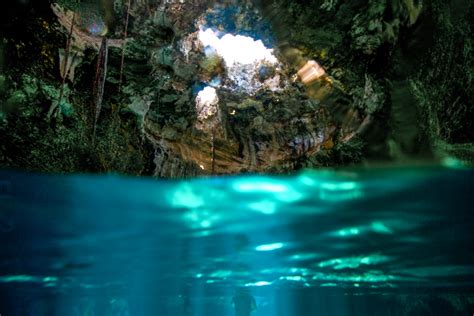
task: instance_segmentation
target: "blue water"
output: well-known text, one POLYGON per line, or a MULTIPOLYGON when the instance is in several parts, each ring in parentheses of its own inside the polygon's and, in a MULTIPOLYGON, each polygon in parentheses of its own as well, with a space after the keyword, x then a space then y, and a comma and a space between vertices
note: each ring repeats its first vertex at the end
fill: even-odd
POLYGON ((161 181, 113 176, 61 176, 0 172, 0 312, 1 316, 20 315, 71 315, 78 316, 173 315, 220 316, 235 315, 231 302, 236 289, 246 288, 255 299, 257 308, 251 315, 471 315, 474 311, 474 253, 473 170, 437 167, 393 169, 330 171, 306 171, 289 177, 247 176, 176 181, 161 181))

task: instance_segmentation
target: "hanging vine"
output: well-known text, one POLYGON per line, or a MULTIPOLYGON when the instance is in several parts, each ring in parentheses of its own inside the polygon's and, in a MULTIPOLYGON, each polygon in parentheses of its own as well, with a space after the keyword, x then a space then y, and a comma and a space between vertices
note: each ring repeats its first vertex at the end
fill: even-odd
POLYGON ((66 83, 66 79, 68 76, 69 71, 68 67, 70 51, 71 46, 74 27, 77 13, 74 9, 73 14, 72 21, 68 35, 66 43, 65 51, 65 55, 62 67, 65 73, 61 73, 62 77, 62 81, 61 85, 60 92, 57 102, 53 101, 48 112, 47 117, 49 121, 50 117, 53 115, 60 105, 64 96, 65 85, 66 83))
POLYGON ((93 145, 95 142, 96 131, 98 118, 99 118, 102 105, 106 78, 107 73, 108 53, 108 41, 106 37, 103 37, 97 60, 96 71, 93 90, 94 103, 93 128, 93 145))
POLYGON ((130 14, 131 0, 128 0, 128 3, 126 13, 126 17, 124 31, 123 42, 121 60, 120 67, 119 86, 119 92, 120 92, 122 88, 123 74, 124 65, 125 55, 126 42, 128 34, 128 30, 129 20, 130 14))

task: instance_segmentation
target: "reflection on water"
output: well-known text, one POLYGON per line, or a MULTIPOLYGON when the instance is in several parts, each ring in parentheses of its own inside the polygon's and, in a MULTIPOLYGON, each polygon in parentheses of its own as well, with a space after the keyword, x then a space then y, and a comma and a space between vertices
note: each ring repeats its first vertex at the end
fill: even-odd
POLYGON ((237 288, 248 288, 258 307, 252 315, 367 315, 386 309, 400 310, 412 295, 427 296, 426 300, 410 301, 412 310, 422 310, 434 293, 458 302, 457 309, 460 313, 471 307, 474 286, 473 201, 473 170, 423 168, 367 171, 307 171, 291 177, 251 176, 161 182, 108 176, 42 176, 0 172, 0 192, 0 254, 0 281, 1 313, 7 315, 233 315, 232 298, 237 288), (390 297, 392 306, 385 305, 390 297))

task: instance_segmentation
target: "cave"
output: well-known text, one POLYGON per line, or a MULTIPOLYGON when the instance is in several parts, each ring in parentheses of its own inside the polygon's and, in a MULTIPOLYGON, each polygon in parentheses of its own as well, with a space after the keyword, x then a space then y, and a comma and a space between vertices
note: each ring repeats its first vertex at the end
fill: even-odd
POLYGON ((471 315, 474 311, 472 186, 473 182, 474 2, 462 0, 81 0, 13 0, 2 8, 0 23, 0 244, 0 315, 246 315, 471 315))
POLYGON ((2 166, 37 171, 70 172, 117 172, 126 174, 173 178, 255 172, 286 173, 306 168, 331 167, 367 164, 409 163, 413 161, 440 161, 454 159, 468 163, 472 162, 472 117, 469 42, 456 41, 461 34, 437 20, 440 12, 451 12, 450 21, 469 21, 468 9, 463 20, 458 10, 463 4, 432 5, 419 2, 393 3, 342 3, 338 1, 284 2, 134 1, 130 3, 84 1, 77 3, 65 1, 17 2, 3 18, 2 131, 2 166), (24 146, 12 140, 19 138, 24 146))

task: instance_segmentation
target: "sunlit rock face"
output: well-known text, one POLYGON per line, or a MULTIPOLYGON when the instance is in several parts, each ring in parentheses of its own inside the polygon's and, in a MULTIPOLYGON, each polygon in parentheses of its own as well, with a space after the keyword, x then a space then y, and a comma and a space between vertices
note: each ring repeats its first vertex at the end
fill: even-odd
MULTIPOLYGON (((104 17, 101 13, 98 5, 83 4, 76 9, 78 10, 72 11, 55 3, 51 5, 52 12, 57 16, 59 24, 69 33, 72 29, 71 38, 71 49, 81 53, 88 48, 92 48, 96 50, 100 48, 102 37, 107 36, 109 31, 109 30, 104 17)), ((120 39, 109 36, 108 44, 112 47, 122 47, 123 43, 122 39, 120 39)))

